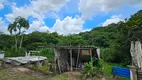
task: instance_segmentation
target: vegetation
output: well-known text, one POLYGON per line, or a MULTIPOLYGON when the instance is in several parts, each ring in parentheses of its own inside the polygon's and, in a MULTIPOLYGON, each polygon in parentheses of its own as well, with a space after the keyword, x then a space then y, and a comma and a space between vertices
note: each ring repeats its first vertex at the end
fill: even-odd
MULTIPOLYGON (((15 19, 15 21, 11 24, 9 24, 8 29, 11 34, 12 35, 1 33, 0 34, 0 50, 2 50, 6 51, 6 56, 16 56, 23 55, 22 51, 23 52, 27 50, 39 50, 40 48, 40 46, 57 45, 92 45, 97 46, 101 48, 101 55, 102 59, 106 62, 115 63, 117 63, 125 65, 131 64, 131 57, 129 52, 130 46, 130 42, 129 38, 133 35, 131 33, 135 32, 134 29, 139 28, 142 30, 142 10, 141 10, 136 13, 137 14, 132 15, 129 19, 125 19, 125 22, 120 22, 116 24, 114 24, 114 23, 104 27, 97 27, 87 32, 83 32, 79 34, 75 34, 64 36, 65 35, 60 35, 55 32, 51 33, 47 32, 38 32, 36 31, 28 34, 24 34, 29 27, 28 21, 23 18, 19 17, 15 19)), ((43 54, 47 51, 48 53, 48 50, 43 50, 42 49, 41 54, 50 58, 50 57, 54 57, 52 56, 47 55, 43 54)))
POLYGON ((53 49, 43 49, 40 51, 40 55, 43 56, 47 57, 49 62, 53 62, 54 60, 54 54, 53 49))
POLYGON ((23 39, 23 35, 25 31, 25 30, 29 28, 29 24, 27 19, 26 21, 26 19, 21 17, 17 17, 13 23, 8 25, 8 30, 12 36, 14 31, 15 43, 15 47, 17 51, 18 45, 18 39, 19 41, 19 48, 21 48, 23 39), (21 40, 20 38, 21 36, 21 40))
POLYGON ((98 60, 97 58, 93 58, 90 62, 86 62, 85 65, 85 69, 81 70, 81 72, 83 75, 82 76, 86 79, 88 78, 86 77, 90 77, 93 78, 94 76, 99 77, 103 77, 103 63, 104 63, 102 59, 98 60), (93 66, 93 62, 97 62, 95 64, 97 65, 93 66))

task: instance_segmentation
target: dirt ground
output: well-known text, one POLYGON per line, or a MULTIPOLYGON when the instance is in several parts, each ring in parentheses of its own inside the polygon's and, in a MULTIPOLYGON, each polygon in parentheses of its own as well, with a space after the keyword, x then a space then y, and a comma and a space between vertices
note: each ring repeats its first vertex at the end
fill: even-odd
POLYGON ((32 70, 26 68, 20 67, 16 68, 18 67, 14 68, 12 68, 4 69, 0 71, 0 80, 48 80, 50 79, 46 79, 50 76, 45 76, 42 74, 38 72, 36 72, 32 70))
MULTIPOLYGON (((54 75, 46 75, 36 71, 33 71, 33 70, 22 67, 14 67, 16 68, 11 68, 0 70, 0 80, 82 80, 80 77, 81 73, 80 75, 80 72, 67 72, 62 74, 54 75)), ((86 79, 89 80, 111 80, 113 79, 105 78, 100 79, 96 78, 92 78, 94 79, 86 79)))
POLYGON ((14 67, 16 68, 11 68, 0 70, 0 80, 79 80, 79 77, 78 77, 80 74, 76 72, 72 73, 67 72, 67 73, 55 75, 54 76, 50 75, 46 75, 36 71, 33 71, 33 70, 22 67, 14 67))

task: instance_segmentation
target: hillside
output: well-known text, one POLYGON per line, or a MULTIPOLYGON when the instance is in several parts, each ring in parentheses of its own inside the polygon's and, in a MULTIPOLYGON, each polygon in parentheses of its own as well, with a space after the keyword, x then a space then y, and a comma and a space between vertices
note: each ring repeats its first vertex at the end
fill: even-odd
MULTIPOLYGON (((122 63, 126 65, 130 64, 131 62, 129 50, 130 46, 130 42, 129 38, 131 37, 133 32, 135 32, 141 35, 141 33, 142 29, 140 29, 142 26, 142 9, 135 14, 130 17, 130 18, 125 20, 125 22, 120 22, 116 24, 114 24, 114 23, 104 27, 100 26, 93 29, 91 31, 83 32, 79 34, 67 35, 69 36, 58 35, 56 32, 52 33, 45 32, 45 33, 38 32, 36 31, 29 34, 25 34, 24 37, 21 53, 23 52, 24 55, 25 50, 39 50, 39 47, 37 46, 57 45, 92 45, 97 46, 101 48, 101 56, 105 61, 117 63, 122 63), (137 27, 137 31, 136 29, 137 27)), ((15 39, 14 35, 9 35, 2 33, 0 33, 0 50, 2 50, 6 51, 6 56, 17 56, 21 54, 19 54, 14 52, 15 49, 13 45, 15 44, 14 38, 15 39)))

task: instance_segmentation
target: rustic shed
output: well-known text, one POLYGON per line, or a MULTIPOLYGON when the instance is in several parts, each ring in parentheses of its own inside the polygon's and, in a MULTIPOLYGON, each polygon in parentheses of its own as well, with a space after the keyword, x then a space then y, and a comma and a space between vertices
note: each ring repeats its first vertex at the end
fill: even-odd
POLYGON ((80 69, 84 67, 84 62, 88 62, 92 60, 93 57, 100 58, 100 49, 96 47, 92 46, 57 46, 59 47, 54 47, 55 58, 56 66, 56 70, 60 72, 60 73, 66 71, 80 70, 80 69))

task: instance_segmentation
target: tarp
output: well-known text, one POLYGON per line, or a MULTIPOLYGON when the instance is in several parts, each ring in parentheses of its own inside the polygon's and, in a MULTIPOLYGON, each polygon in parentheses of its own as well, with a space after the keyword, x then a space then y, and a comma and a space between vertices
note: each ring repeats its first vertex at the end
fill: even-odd
POLYGON ((136 43, 137 49, 137 54, 138 62, 138 66, 142 71, 142 56, 141 55, 142 51, 141 47, 142 49, 141 44, 138 40, 136 43))
POLYGON ((137 60, 135 52, 135 45, 134 41, 131 41, 131 46, 130 51, 132 59, 132 65, 137 66, 137 60))
POLYGON ((100 58, 100 48, 97 48, 97 53, 99 60, 100 58))
POLYGON ((124 68, 116 66, 113 66, 112 71, 111 73, 115 75, 125 77, 130 78, 130 70, 128 68, 124 68))
POLYGON ((137 41, 136 42, 132 41, 131 42, 131 47, 130 51, 132 58, 133 65, 142 70, 142 47, 141 42, 137 41))

